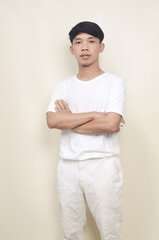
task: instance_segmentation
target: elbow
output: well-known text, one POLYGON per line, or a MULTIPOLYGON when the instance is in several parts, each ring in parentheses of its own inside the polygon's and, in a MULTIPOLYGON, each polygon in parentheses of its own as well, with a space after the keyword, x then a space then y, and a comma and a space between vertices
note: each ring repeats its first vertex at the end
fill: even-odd
POLYGON ((114 126, 116 127, 113 127, 111 131, 112 133, 116 133, 119 132, 120 128, 118 125, 118 127, 114 126))
POLYGON ((120 129, 121 115, 120 115, 116 113, 106 113, 107 119, 106 123, 107 131, 112 133, 116 133, 119 132, 120 129))
POLYGON ((120 130, 120 126, 117 124, 110 124, 109 127, 108 132, 115 133, 116 133, 120 130))
POLYGON ((49 129, 51 129, 56 128, 56 124, 48 119, 47 120, 47 125, 49 129))
POLYGON ((47 120, 46 118, 48 128, 52 129, 56 129, 63 130, 68 129, 64 126, 63 125, 60 120, 59 116, 55 113, 48 113, 47 116, 47 120))
POLYGON ((55 120, 55 118, 52 118, 54 117, 50 115, 52 114, 48 114, 46 119, 47 125, 49 129, 57 128, 57 124, 55 120))
POLYGON ((47 125, 49 129, 57 128, 55 126, 55 125, 49 122, 47 122, 47 125))

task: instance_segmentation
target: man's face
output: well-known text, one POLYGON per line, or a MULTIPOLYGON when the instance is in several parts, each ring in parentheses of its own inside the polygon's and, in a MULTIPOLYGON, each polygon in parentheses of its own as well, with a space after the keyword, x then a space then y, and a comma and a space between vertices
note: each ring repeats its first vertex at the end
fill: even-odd
POLYGON ((104 49, 104 44, 102 43, 100 43, 99 39, 89 34, 85 33, 81 33, 77 35, 73 40, 72 46, 70 48, 71 52, 75 57, 79 65, 84 66, 89 66, 98 61, 99 57, 99 53, 101 53, 104 49))

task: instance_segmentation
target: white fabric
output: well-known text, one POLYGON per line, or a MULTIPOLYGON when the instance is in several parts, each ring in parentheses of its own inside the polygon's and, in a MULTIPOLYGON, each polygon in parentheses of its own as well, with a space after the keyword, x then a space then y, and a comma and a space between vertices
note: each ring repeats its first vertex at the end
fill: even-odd
POLYGON ((60 205, 62 223, 62 227, 64 232, 64 236, 66 240, 84 240, 83 228, 86 222, 86 201, 95 220, 101 236, 101 240, 121 240, 120 231, 120 227, 122 219, 122 199, 123 177, 122 170, 118 156, 111 156, 100 159, 91 159, 82 161, 78 161, 66 160, 61 159, 58 165, 57 170, 57 188, 60 205))
MULTIPOLYGON (((121 115, 122 117, 121 125, 124 125, 125 89, 124 81, 120 78, 116 76, 109 73, 105 73, 89 81, 83 81, 79 80, 76 76, 60 81, 56 86, 53 92, 52 96, 47 112, 50 111, 55 112, 55 105, 54 103, 56 99, 62 99, 66 101, 72 113, 78 113, 94 111, 103 112, 115 112, 121 115)), ((93 158, 101 158, 106 156, 115 155, 119 155, 120 149, 119 150, 118 138, 117 133, 107 133, 99 134, 87 135, 76 133, 71 130, 61 130, 61 136, 60 157, 64 159, 73 160, 73 159, 80 160, 88 159, 93 158)))

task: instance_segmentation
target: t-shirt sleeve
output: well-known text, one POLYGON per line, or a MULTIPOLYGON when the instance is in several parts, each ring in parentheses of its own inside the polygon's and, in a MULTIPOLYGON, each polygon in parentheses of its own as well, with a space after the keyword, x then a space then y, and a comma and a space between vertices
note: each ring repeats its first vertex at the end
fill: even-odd
POLYGON ((62 99, 65 100, 64 88, 61 83, 60 81, 55 87, 52 93, 50 102, 48 107, 46 113, 50 111, 52 112, 56 112, 55 107, 55 102, 58 98, 58 100, 62 99))
POLYGON ((114 87, 113 84, 111 90, 108 101, 108 103, 107 107, 106 112, 113 112, 117 113, 122 116, 122 118, 120 124, 121 126, 125 124, 125 84, 123 80, 121 79, 118 80, 114 87))

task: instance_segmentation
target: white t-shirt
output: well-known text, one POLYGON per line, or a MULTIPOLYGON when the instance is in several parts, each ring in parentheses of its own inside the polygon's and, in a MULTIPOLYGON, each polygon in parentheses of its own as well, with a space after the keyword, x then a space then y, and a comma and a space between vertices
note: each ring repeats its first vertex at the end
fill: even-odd
MULTIPOLYGON (((55 103, 54 105, 56 99, 63 99, 68 104, 69 108, 72 113, 78 113, 95 111, 100 112, 114 112, 119 114, 122 116, 121 125, 125 124, 124 119, 125 97, 125 85, 123 80, 117 76, 113 75, 109 73, 103 73, 103 74, 91 80, 87 81, 83 81, 79 80, 76 76, 58 82, 53 92, 49 106, 47 111, 55 112, 55 103)), ((106 156, 115 155, 119 155, 120 151, 117 133, 105 133, 86 135, 77 133, 71 130, 61 130, 60 157, 64 159, 75 160, 82 160, 96 158, 102 158, 106 156)))

